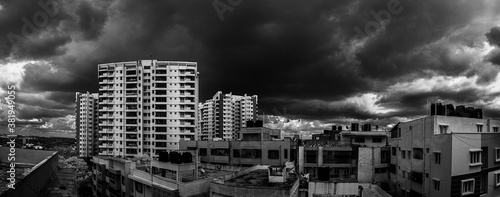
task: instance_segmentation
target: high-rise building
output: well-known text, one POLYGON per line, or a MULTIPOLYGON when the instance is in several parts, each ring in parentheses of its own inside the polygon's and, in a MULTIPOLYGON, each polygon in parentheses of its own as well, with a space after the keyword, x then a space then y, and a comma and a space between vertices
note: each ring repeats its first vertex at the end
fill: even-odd
POLYGON ((256 95, 249 96, 246 94, 242 96, 238 95, 233 95, 232 93, 224 94, 220 91, 211 98, 200 105, 200 130, 200 140, 215 140, 213 139, 231 140, 236 138, 236 132, 247 126, 246 122, 250 120, 257 120, 258 110, 258 96, 256 95))
POLYGON ((76 130, 78 153, 79 157, 90 158, 97 153, 98 128, 97 123, 98 115, 97 111, 98 107, 98 93, 92 93, 86 92, 84 93, 76 92, 76 106, 75 110, 76 116, 76 130))
POLYGON ((197 138, 198 85, 197 62, 140 60, 136 61, 98 64, 99 88, 99 146, 100 150, 99 155, 120 156, 130 157, 146 155, 158 156, 160 152, 179 149, 179 139, 193 140, 197 138))

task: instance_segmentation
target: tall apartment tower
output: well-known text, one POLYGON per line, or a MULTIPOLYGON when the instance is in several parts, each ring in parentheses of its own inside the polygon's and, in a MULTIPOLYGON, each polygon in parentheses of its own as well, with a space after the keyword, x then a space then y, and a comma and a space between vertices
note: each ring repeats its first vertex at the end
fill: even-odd
POLYGON ((76 118, 76 130, 78 153, 79 157, 86 158, 91 158, 92 156, 97 154, 98 126, 97 127, 98 117, 98 93, 92 93, 86 92, 84 93, 76 92, 76 106, 75 110, 76 118))
POLYGON ((215 140, 213 139, 231 140, 236 138, 236 132, 246 127, 246 121, 251 120, 257 120, 258 110, 258 95, 247 96, 246 94, 242 96, 238 95, 233 95, 232 93, 224 94, 220 91, 211 98, 198 106, 201 108, 199 112, 201 117, 199 126, 201 135, 200 140, 215 140))
POLYGON ((196 62, 140 60, 136 61, 98 64, 99 86, 99 146, 100 150, 99 155, 134 157, 145 155, 158 156, 160 152, 179 149, 179 139, 196 140, 198 120, 197 116, 198 106, 198 75, 196 62))

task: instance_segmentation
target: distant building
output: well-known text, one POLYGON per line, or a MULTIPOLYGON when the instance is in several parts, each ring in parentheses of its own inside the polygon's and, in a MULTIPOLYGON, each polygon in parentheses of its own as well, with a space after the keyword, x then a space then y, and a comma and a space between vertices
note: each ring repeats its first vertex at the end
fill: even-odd
POLYGON ((259 165, 274 165, 279 166, 283 165, 288 161, 295 159, 290 157, 295 154, 292 153, 293 143, 290 138, 281 139, 281 131, 262 127, 253 127, 249 128, 243 128, 238 133, 240 140, 232 141, 180 141, 180 150, 197 150, 201 162, 222 165, 248 166, 259 165))
POLYGON ((86 92, 84 93, 76 92, 76 106, 75 110, 76 116, 76 121, 75 125, 76 129, 78 156, 84 158, 90 158, 98 153, 98 98, 99 100, 98 93, 92 93, 86 92))
POLYGON ((99 94, 99 155, 110 156, 139 157, 143 155, 152 155, 156 157, 162 152, 179 149, 179 140, 184 139, 194 140, 198 137, 196 132, 198 109, 198 75, 196 62, 145 60, 122 62, 98 64, 99 94))
POLYGON ((246 95, 233 95, 232 93, 224 94, 220 91, 213 96, 213 98, 199 104, 200 121, 199 124, 200 140, 212 140, 216 139, 231 140, 238 138, 235 135, 240 129, 246 127, 246 122, 250 120, 257 120, 258 110, 258 96, 254 95, 250 96, 246 95))
POLYGON ((500 196, 500 147, 499 134, 500 120, 495 120, 453 116, 433 115, 411 121, 398 123, 391 131, 392 142, 390 143, 391 151, 390 177, 389 181, 391 190, 401 196, 500 196))

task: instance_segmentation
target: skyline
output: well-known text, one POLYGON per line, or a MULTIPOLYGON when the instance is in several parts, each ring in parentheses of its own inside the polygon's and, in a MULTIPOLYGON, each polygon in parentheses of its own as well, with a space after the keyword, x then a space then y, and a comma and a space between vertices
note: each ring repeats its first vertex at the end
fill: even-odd
MULTIPOLYGON (((70 115, 74 115, 75 92, 98 92, 97 65, 101 63, 131 61, 145 59, 197 61, 200 74, 200 102, 209 99, 218 91, 259 96, 259 114, 273 115, 302 120, 283 127, 307 131, 323 130, 328 124, 368 121, 383 126, 427 115, 426 101, 439 99, 447 103, 460 104, 483 108, 486 117, 500 117, 500 79, 498 75, 500 62, 500 3, 493 0, 475 1, 382 1, 295 1, 286 3, 282 1, 235 1, 231 4, 222 0, 201 2, 191 1, 81 1, 69 2, 46 0, 0 1, 0 94, 5 96, 7 85, 14 84, 18 87, 15 101, 18 107, 17 118, 25 120, 38 119, 63 128, 70 115), (44 6, 57 1, 57 10, 46 10, 44 6), (25 33, 30 27, 30 23, 36 31, 25 33)), ((7 112, 3 99, 0 119, 5 120, 7 112)))

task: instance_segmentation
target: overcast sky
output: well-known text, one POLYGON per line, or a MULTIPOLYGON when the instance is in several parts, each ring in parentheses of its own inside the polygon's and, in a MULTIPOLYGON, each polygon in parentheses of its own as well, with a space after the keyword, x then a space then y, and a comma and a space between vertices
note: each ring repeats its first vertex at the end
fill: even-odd
MULTIPOLYGON (((217 91, 259 95, 259 108, 261 113, 299 118, 304 122, 319 125, 357 121, 371 121, 381 124, 395 123, 427 114, 426 101, 439 99, 452 103, 483 107, 486 117, 500 117, 500 75, 500 2, 496 0, 374 0, 365 1, 347 0, 304 1, 284 0, 226 0, 206 1, 184 0, 180 1, 162 0, 139 1, 135 0, 86 0, 56 1, 55 11, 39 5, 52 4, 52 0, 0 0, 0 94, 5 95, 8 83, 17 86, 18 119, 64 119, 74 114, 75 91, 98 92, 97 63, 149 59, 151 54, 157 60, 174 60, 197 61, 200 74, 200 101, 208 99, 217 91)), ((3 118, 7 114, 3 103, 3 118)))

